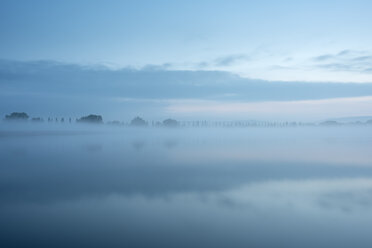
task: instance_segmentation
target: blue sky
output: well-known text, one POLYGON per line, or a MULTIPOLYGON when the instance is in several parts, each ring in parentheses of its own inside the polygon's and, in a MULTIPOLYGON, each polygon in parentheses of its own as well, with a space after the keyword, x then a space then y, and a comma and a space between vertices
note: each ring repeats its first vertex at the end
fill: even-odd
POLYGON ((52 60, 84 64, 104 64, 116 68, 131 66, 138 68, 148 65, 163 65, 166 69, 211 70, 223 70, 233 72, 245 77, 284 81, 303 80, 301 81, 372 82, 372 33, 369 29, 372 25, 372 1, 289 1, 169 1, 99 1, 95 0, 83 1, 41 1, 1 0, 0 17, 1 43, 0 52, 2 59, 27 60, 52 60), (323 56, 328 59, 316 60, 323 56))
POLYGON ((164 0, 154 1, 42 0, 1 0, 0 5, 0 114, 26 110, 35 115, 72 115, 77 116, 81 113, 102 112, 111 118, 134 115, 188 118, 201 117, 236 119, 264 118, 269 119, 308 119, 315 120, 330 117, 372 115, 372 1, 298 1, 291 0, 273 1, 176 1, 164 0))

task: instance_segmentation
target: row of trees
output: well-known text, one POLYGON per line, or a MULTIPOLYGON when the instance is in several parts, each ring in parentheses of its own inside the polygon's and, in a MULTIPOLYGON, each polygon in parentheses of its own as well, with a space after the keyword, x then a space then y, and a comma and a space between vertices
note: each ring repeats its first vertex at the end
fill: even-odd
MULTIPOLYGON (((135 126, 138 127, 155 126, 178 127, 178 126, 191 127, 256 127, 254 126, 263 127, 270 127, 303 126, 312 126, 317 125, 314 123, 290 122, 271 122, 249 121, 184 121, 180 122, 176 120, 172 119, 166 119, 161 122, 157 121, 155 122, 153 121, 150 123, 138 116, 137 116, 128 123, 123 123, 118 121, 114 121, 108 122, 108 124, 117 125, 135 126)), ((104 124, 103 119, 101 115, 90 114, 90 115, 81 117, 75 121, 78 123, 85 123, 104 124)), ((5 120, 10 121, 27 121, 29 118, 28 114, 24 112, 14 112, 10 114, 5 116, 5 120)), ((336 121, 327 121, 317 124, 322 126, 333 126, 344 125, 336 121)), ((53 118, 49 117, 47 122, 65 122, 65 118, 53 118)), ((30 121, 37 122, 43 122, 43 119, 39 117, 33 117, 30 121)), ((368 121, 364 123, 360 122, 349 123, 351 124, 372 124, 372 120, 368 120, 368 121)), ((66 122, 72 123, 72 118, 66 118, 66 122)))
MULTIPOLYGON (((29 118, 28 114, 24 112, 14 112, 10 114, 5 116, 5 120, 8 121, 27 121, 29 118)), ((63 118, 59 118, 61 119, 48 117, 48 122, 54 122, 52 121, 59 122, 63 122, 66 120, 63 118)), ((43 122, 44 120, 43 118, 39 117, 33 117, 32 116, 31 121, 36 122, 43 122)), ((71 123, 72 121, 71 117, 67 120, 71 123)))
MULTIPOLYGON (((91 114, 90 115, 84 116, 76 120, 77 123, 83 123, 104 124, 103 119, 101 115, 97 115, 91 114)), ((30 118, 28 114, 24 112, 14 112, 10 114, 5 116, 5 120, 8 121, 26 121, 30 118)), ((138 117, 133 118, 129 124, 131 126, 143 127, 149 125, 149 123, 140 117, 136 116, 138 117)), ((179 122, 173 119, 167 119, 162 122, 163 123, 157 122, 156 121, 156 125, 160 126, 177 127, 179 124, 179 122)), ((65 118, 59 118, 61 119, 48 117, 48 122, 59 122, 63 123, 65 122, 65 118)), ((38 117, 34 117, 30 120, 36 122, 44 122, 43 118, 38 117)), ((117 121, 111 121, 113 122, 108 122, 108 124, 119 124, 117 125, 124 124, 117 121)), ((66 122, 72 123, 72 118, 66 118, 66 122)), ((154 122, 152 122, 152 125, 154 125, 154 122)))

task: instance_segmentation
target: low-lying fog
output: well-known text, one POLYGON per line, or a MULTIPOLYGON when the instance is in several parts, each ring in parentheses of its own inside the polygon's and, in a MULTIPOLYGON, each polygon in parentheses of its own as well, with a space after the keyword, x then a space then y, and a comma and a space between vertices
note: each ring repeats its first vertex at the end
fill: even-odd
POLYGON ((372 218, 372 126, 244 128, 137 128, 100 125, 17 124, 1 123, 0 131, 0 243, 13 247, 240 247, 370 247, 372 240, 369 229, 372 218))

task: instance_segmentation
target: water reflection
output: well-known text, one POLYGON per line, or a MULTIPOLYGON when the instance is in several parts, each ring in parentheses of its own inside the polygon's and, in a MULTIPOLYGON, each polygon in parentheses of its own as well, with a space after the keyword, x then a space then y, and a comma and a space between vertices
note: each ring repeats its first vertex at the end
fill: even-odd
POLYGON ((86 151, 93 153, 96 153, 102 151, 102 145, 98 143, 90 143, 88 144, 87 144, 83 147, 87 150, 86 151))
POLYGON ((177 146, 178 142, 178 140, 174 139, 168 139, 164 141, 164 147, 168 149, 171 149, 177 146))
POLYGON ((1 135, 0 140, 0 243, 2 247, 86 247, 270 247, 368 247, 372 240, 368 232, 372 217, 372 159, 370 151, 372 147, 372 133, 369 128, 355 129, 314 129, 194 130, 143 130, 139 133, 126 130, 102 130, 79 134, 77 130, 62 133, 38 131, 40 135, 1 135))
POLYGON ((145 146, 145 141, 143 140, 136 140, 132 142, 132 146, 134 149, 134 150, 138 151, 142 150, 145 146))

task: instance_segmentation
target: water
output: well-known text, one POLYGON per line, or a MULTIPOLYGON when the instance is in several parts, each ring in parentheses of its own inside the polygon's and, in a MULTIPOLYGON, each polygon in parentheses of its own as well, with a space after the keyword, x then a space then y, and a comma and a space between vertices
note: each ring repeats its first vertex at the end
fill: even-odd
POLYGON ((39 125, 2 126, 0 133, 0 247, 370 247, 372 240, 370 233, 372 222, 372 128, 368 126, 324 128, 320 127, 292 128, 146 129, 94 127, 74 125, 68 127, 39 125))

